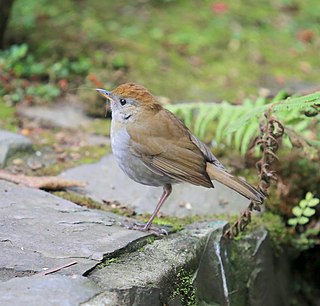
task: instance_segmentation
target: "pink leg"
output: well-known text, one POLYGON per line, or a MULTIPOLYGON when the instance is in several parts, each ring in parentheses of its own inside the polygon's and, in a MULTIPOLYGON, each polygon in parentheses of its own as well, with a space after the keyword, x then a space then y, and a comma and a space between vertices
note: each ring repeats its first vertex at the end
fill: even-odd
POLYGON ((161 208, 164 203, 171 193, 172 192, 172 188, 171 184, 165 184, 163 188, 163 193, 156 207, 148 221, 144 227, 143 230, 148 231, 151 226, 152 222, 161 208))

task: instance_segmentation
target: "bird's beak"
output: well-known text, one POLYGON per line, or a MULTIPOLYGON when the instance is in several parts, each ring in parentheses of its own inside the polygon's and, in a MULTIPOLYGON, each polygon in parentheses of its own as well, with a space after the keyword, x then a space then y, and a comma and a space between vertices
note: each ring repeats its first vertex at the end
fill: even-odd
POLYGON ((110 101, 111 101, 113 100, 111 96, 111 92, 110 92, 106 90, 97 88, 96 91, 101 95, 110 101))

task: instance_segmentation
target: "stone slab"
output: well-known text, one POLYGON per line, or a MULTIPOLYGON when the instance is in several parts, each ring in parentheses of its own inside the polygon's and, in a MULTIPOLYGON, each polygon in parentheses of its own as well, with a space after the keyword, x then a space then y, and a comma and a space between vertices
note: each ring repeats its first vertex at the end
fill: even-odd
POLYGON ((34 276, 30 277, 14 278, 6 282, 0 283, 0 304, 3 306, 54 306, 65 306, 78 305, 92 298, 102 291, 95 283, 84 277, 80 276, 75 276, 71 277, 60 275, 47 275, 49 276, 42 277, 34 276))
POLYGON ((79 107, 74 106, 76 105, 71 105, 63 103, 58 103, 51 107, 39 106, 26 107, 18 109, 19 115, 23 116, 41 123, 46 126, 53 127, 58 127, 65 128, 76 129, 88 123, 89 119, 84 115, 83 110, 79 107))
MULTIPOLYGON (((162 187, 153 187, 139 184, 133 181, 124 174, 118 166, 112 155, 107 155, 100 161, 96 163, 83 165, 66 171, 60 175, 63 177, 77 179, 81 179, 87 182, 87 186, 76 191, 88 196, 97 201, 102 202, 103 200, 110 201, 115 200, 133 209, 138 213, 151 213, 155 207, 162 193, 162 187)), ((214 181, 215 189, 209 189, 188 184, 180 184, 174 185, 172 193, 161 210, 163 214, 181 217, 192 215, 225 214, 237 214, 245 209, 248 205, 249 201, 234 191, 214 181)))
POLYGON ((46 192, 17 185, 0 180, 0 246, 1 250, 0 263, 0 273, 7 275, 7 270, 20 274, 24 271, 30 271, 37 272, 67 264, 76 260, 78 263, 64 270, 63 273, 69 275, 82 275, 102 261, 104 257, 122 249, 148 235, 138 231, 131 231, 117 225, 121 218, 111 213, 95 210, 90 210, 50 194, 46 192))
POLYGON ((18 152, 23 152, 31 150, 32 146, 32 142, 27 138, 21 135, 7 131, 3 130, 0 130, 0 169, 4 166, 7 159, 12 156, 18 152))

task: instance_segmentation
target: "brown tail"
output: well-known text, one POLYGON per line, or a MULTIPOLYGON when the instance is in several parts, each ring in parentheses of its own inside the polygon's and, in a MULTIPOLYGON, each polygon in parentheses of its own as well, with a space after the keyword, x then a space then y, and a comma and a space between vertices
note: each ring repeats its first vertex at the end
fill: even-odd
POLYGON ((210 163, 207 163, 207 166, 206 170, 212 180, 215 180, 234 190, 240 194, 248 199, 257 203, 263 203, 265 196, 261 191, 259 191, 248 183, 234 176, 227 172, 217 168, 217 167, 210 163))

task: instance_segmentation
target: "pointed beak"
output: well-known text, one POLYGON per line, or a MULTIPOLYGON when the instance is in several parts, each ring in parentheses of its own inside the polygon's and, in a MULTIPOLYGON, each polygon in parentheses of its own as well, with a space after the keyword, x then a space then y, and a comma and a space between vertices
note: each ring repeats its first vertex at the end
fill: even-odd
POLYGON ((106 90, 97 88, 96 91, 102 96, 111 101, 113 100, 111 96, 111 92, 106 90))

